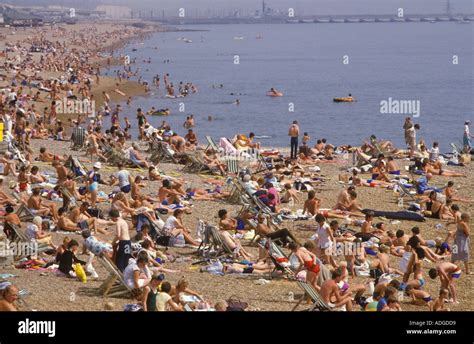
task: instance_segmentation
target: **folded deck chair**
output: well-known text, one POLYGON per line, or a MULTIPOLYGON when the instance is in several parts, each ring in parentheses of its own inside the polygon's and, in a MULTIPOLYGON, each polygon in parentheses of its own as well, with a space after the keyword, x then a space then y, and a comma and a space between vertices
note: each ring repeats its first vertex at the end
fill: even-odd
POLYGON ((298 302, 292 310, 293 311, 295 311, 298 306, 306 299, 306 296, 311 298, 312 302, 313 300, 314 306, 310 309, 313 311, 332 311, 331 307, 323 300, 319 294, 309 283, 301 281, 297 281, 298 286, 303 290, 305 294, 304 295, 298 302))
POLYGON ((35 242, 30 241, 27 236, 24 230, 21 226, 17 226, 9 223, 5 225, 7 229, 12 233, 10 237, 11 241, 15 243, 16 250, 13 252, 14 256, 14 260, 18 260, 22 259, 31 255, 37 255, 44 252, 52 250, 52 247, 46 244, 35 242))
POLYGON ((130 296, 132 289, 126 284, 122 273, 116 266, 108 256, 103 255, 101 256, 97 256, 98 260, 107 271, 109 275, 102 284, 98 287, 97 291, 98 295, 105 297, 121 297, 130 296))

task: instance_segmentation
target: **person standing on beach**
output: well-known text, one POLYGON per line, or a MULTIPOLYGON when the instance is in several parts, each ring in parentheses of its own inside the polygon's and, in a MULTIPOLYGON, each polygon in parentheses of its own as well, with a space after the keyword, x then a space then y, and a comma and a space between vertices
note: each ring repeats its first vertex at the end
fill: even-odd
POLYGON ((113 241, 113 246, 115 249, 115 262, 118 269, 123 272, 128 265, 130 257, 132 259, 132 250, 128 224, 125 220, 121 218, 119 211, 115 209, 112 209, 109 214, 112 221, 116 223, 116 235, 113 241))
POLYGON ((411 120, 411 117, 406 117, 405 120, 405 122, 403 126, 404 132, 405 142, 408 147, 409 145, 409 129, 413 127, 413 124, 411 120))
POLYGON ((288 136, 290 136, 290 144, 291 150, 290 157, 291 159, 295 159, 297 158, 298 150, 298 146, 299 128, 298 123, 295 119, 289 129, 288 136))
POLYGON ((464 124, 464 128, 463 141, 464 150, 468 152, 470 151, 472 146, 471 142, 471 138, 474 138, 474 135, 471 135, 470 132, 470 127, 469 129, 470 121, 468 120, 466 120, 464 124))
POLYGON ((470 217, 467 213, 463 213, 460 220, 457 224, 457 229, 454 236, 454 241, 452 259, 452 263, 456 263, 458 261, 464 261, 466 275, 473 275, 469 268, 470 251, 470 242, 469 223, 470 217))
POLYGON ((145 115, 140 107, 137 110, 137 116, 139 132, 139 140, 143 140, 144 136, 144 126, 147 122, 145 115))
POLYGON ((408 145, 410 149, 409 156, 411 158, 413 158, 415 153, 416 147, 416 131, 420 129, 420 128, 419 124, 416 124, 408 129, 407 128, 408 134, 408 145))

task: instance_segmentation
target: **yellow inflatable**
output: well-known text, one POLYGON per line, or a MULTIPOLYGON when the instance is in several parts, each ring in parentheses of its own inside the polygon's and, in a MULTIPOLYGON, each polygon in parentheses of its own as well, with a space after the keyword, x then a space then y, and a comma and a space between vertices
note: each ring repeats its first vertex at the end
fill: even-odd
POLYGON ((333 101, 336 102, 353 102, 354 100, 354 98, 352 97, 340 97, 336 98, 333 98, 333 101))
POLYGON ((87 281, 87 280, 86 274, 81 264, 79 263, 77 263, 73 265, 73 268, 75 272, 77 277, 81 282, 86 283, 87 281))

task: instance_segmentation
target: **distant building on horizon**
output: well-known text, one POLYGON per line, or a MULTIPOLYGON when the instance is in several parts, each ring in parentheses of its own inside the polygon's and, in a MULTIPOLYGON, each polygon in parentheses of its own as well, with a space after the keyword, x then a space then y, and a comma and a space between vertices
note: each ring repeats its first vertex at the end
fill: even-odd
POLYGON ((131 18, 132 16, 132 12, 131 8, 127 6, 115 5, 100 5, 95 8, 96 11, 100 11, 105 12, 105 14, 106 18, 115 19, 127 18, 131 18))

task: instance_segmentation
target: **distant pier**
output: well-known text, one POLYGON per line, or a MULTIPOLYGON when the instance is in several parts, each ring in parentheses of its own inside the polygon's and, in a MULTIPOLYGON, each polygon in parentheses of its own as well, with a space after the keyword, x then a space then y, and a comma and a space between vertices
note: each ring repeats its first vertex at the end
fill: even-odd
POLYGON ((448 22, 469 23, 474 21, 474 14, 458 14, 454 15, 438 14, 408 14, 402 17, 393 14, 387 15, 354 15, 298 16, 291 18, 280 16, 258 17, 227 17, 205 18, 181 18, 177 17, 167 18, 150 18, 166 24, 177 25, 221 24, 270 24, 274 23, 303 24, 319 24, 342 23, 379 23, 428 22, 432 23, 441 22, 448 22))

